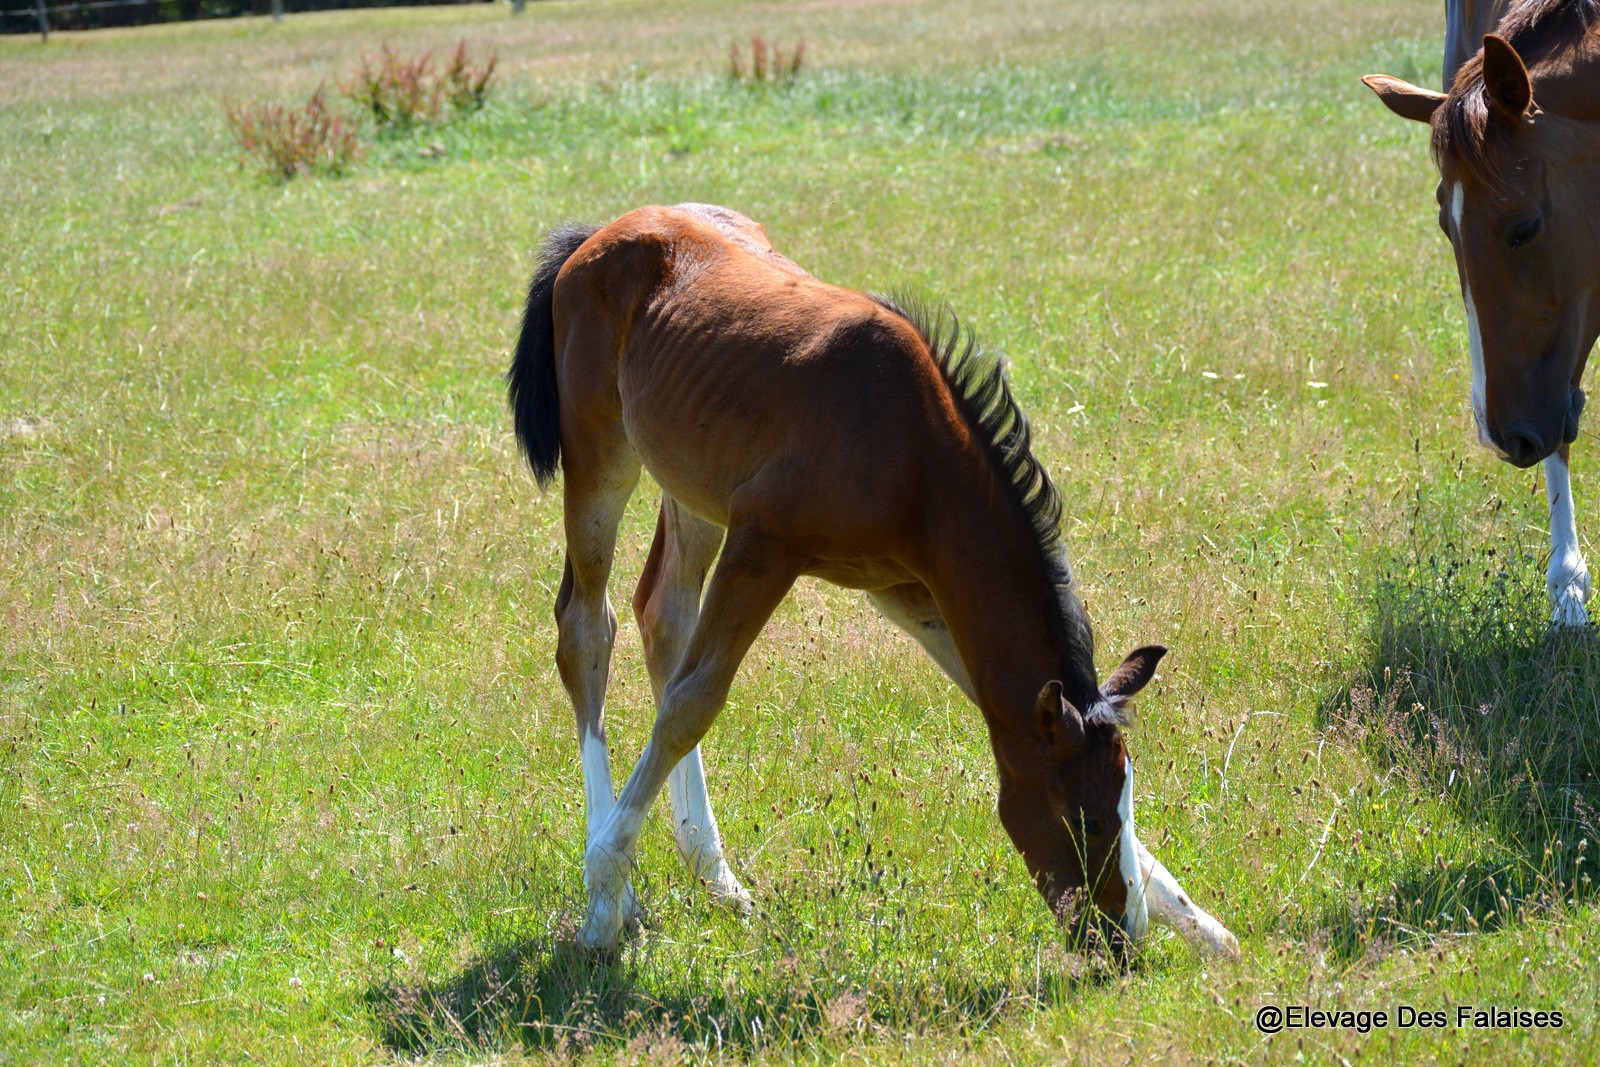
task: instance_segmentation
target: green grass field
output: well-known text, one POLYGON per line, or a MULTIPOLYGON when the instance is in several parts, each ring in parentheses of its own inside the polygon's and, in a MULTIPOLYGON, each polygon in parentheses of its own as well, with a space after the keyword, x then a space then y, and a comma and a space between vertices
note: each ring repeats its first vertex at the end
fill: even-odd
MULTIPOLYGON (((374 11, 0 40, 0 937, 0 1062, 373 1062, 401 1056, 446 1060, 991 1062, 1588 1061, 1600 1056, 1593 978, 1600 928, 1589 872, 1600 836, 1600 650, 1592 633, 1546 633, 1543 485, 1473 446, 1462 312, 1422 129, 1390 116, 1356 79, 1376 71, 1437 83, 1443 30, 1438 1, 1194 4, 1170 0, 818 2, 551 0, 514 19, 495 7, 374 11), (1137 643, 1172 647, 1133 736, 1141 836, 1245 947, 1239 962, 1209 962, 1162 934, 1125 970, 1067 951, 993 814, 993 766, 979 714, 857 595, 803 582, 753 651, 705 753, 731 860, 758 898, 751 920, 713 911, 682 870, 659 812, 646 827, 637 878, 651 926, 614 964, 587 961, 571 944, 582 910, 582 785, 570 711, 553 666, 560 494, 539 494, 511 439, 501 384, 537 239, 555 222, 686 200, 725 203, 763 222, 779 248, 826 280, 941 296, 1008 358, 1041 454, 1067 501, 1065 533, 1107 668, 1137 643), (227 101, 300 100, 380 46, 444 49, 462 37, 501 56, 503 81, 485 111, 378 143, 348 176, 275 183, 242 164, 222 116, 227 101), (1561 1009, 1562 1029, 1256 1030, 1260 1005, 1361 1009, 1561 1009), (755 33, 808 46, 798 82, 776 90, 729 83, 727 49, 755 33)), ((629 511, 613 597, 624 618, 609 697, 614 773, 631 768, 654 712, 627 601, 649 542, 656 500, 645 486, 629 511)), ((1573 467, 1581 530, 1594 530, 1600 456, 1584 438, 1573 467)))

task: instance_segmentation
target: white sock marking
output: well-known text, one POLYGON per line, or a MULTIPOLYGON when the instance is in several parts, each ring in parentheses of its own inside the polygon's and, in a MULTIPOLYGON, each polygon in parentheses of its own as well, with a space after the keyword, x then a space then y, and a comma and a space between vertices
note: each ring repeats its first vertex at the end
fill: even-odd
POLYGON ((1544 462, 1550 525, 1551 555, 1547 578, 1547 591, 1554 608, 1553 622, 1559 625, 1582 626, 1588 624, 1588 615, 1584 605, 1590 590, 1588 571, 1578 541, 1568 466, 1559 453, 1552 453, 1544 462))
POLYGON ((1133 768, 1130 760, 1125 756, 1125 779, 1117 810, 1122 822, 1119 843, 1119 872, 1127 892, 1127 896, 1122 926, 1129 936, 1136 941, 1143 939, 1147 932, 1149 916, 1146 901, 1145 880, 1141 875, 1138 853, 1139 849, 1134 826, 1132 806, 1133 786, 1133 768))
MULTIPOLYGON (((584 860, 584 870, 588 904, 585 922, 579 936, 580 943, 590 948, 608 948, 617 945, 624 924, 637 907, 627 884, 635 845, 646 811, 607 799, 607 814, 593 819, 584 860)), ((584 748, 586 780, 589 775, 589 748, 584 748)), ((610 797, 608 768, 604 796, 610 797)), ((596 803, 597 794, 590 791, 590 805, 596 803)), ((648 744, 641 762, 650 755, 648 744)), ((604 745, 597 745, 598 751, 604 752, 604 745)))
POLYGON ((696 747, 669 772, 668 782, 673 811, 674 833, 680 854, 695 876, 704 880, 716 902, 742 909, 750 906, 749 896, 727 865, 723 854, 720 836, 707 791, 700 748, 696 747))
POLYGON ((1199 949, 1220 956, 1239 956, 1240 950, 1237 938, 1212 916, 1194 904, 1165 867, 1149 853, 1142 843, 1135 841, 1139 865, 1145 880, 1144 892, 1148 902, 1150 920, 1174 930, 1199 949))
POLYGON ((587 810, 587 842, 592 845, 601 827, 615 804, 615 798, 610 771, 607 746, 602 738, 585 730, 580 745, 582 770, 584 778, 587 810))

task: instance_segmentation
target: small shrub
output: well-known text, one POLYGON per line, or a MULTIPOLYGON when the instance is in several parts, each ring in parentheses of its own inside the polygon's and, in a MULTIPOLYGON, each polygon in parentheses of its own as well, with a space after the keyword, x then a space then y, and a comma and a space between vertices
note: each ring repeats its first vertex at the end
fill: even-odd
POLYGON ((806 48, 804 40, 797 43, 786 54, 780 45, 770 44, 758 34, 751 36, 749 64, 745 63, 744 56, 738 44, 730 46, 729 79, 736 83, 767 84, 789 83, 797 77, 803 63, 806 48))
POLYGON ((296 108, 260 102, 226 105, 225 114, 237 140, 248 156, 262 165, 275 177, 286 180, 305 172, 320 170, 333 174, 343 173, 359 156, 361 151, 355 125, 330 111, 320 88, 304 106, 296 108))
POLYGON ((480 65, 475 65, 468 61, 466 40, 462 39, 458 44, 444 75, 447 97, 452 107, 458 112, 464 113, 481 109, 486 102, 497 64, 497 53, 491 52, 486 61, 480 65))
POLYGON ((371 117, 381 129, 402 130, 437 121, 447 109, 460 114, 482 108, 493 82, 498 57, 494 52, 480 65, 469 61, 465 39, 459 42, 447 66, 437 70, 429 52, 407 59, 385 44, 376 56, 363 55, 360 65, 349 80, 340 83, 341 91, 371 117))

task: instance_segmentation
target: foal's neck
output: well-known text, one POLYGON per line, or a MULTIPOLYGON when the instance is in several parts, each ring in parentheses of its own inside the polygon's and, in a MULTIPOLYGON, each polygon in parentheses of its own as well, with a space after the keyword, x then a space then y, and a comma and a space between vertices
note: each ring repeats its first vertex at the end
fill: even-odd
MULTIPOLYGON (((1035 735, 1034 705, 1041 689, 1052 680, 1061 681, 1066 697, 1085 712, 1099 697, 1093 664, 1093 641, 1087 618, 1072 589, 1057 586, 1057 578, 1071 579, 1065 564, 1042 552, 1027 522, 1001 508, 975 508, 968 510, 946 509, 940 513, 923 576, 942 612, 1002 761, 1020 765, 1028 761, 1019 749, 1035 735)), ((1024 766, 1012 765, 1011 770, 1024 774, 1024 766)))

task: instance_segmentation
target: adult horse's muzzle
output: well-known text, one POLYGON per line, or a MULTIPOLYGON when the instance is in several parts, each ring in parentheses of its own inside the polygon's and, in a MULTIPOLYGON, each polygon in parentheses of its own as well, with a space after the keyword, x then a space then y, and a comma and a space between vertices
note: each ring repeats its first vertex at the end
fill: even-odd
POLYGON ((1563 443, 1570 444, 1576 440, 1579 432, 1579 420, 1586 402, 1586 395, 1580 386, 1572 385, 1569 406, 1563 428, 1563 443))
POLYGON ((1578 436, 1580 419, 1586 400, 1583 390, 1574 384, 1570 389, 1568 405, 1560 417, 1559 429, 1551 425, 1551 420, 1548 414, 1537 423, 1524 419, 1513 423, 1500 432, 1490 431, 1489 442, 1504 460, 1520 468, 1528 468, 1543 460, 1556 451, 1560 445, 1572 443, 1578 436))

